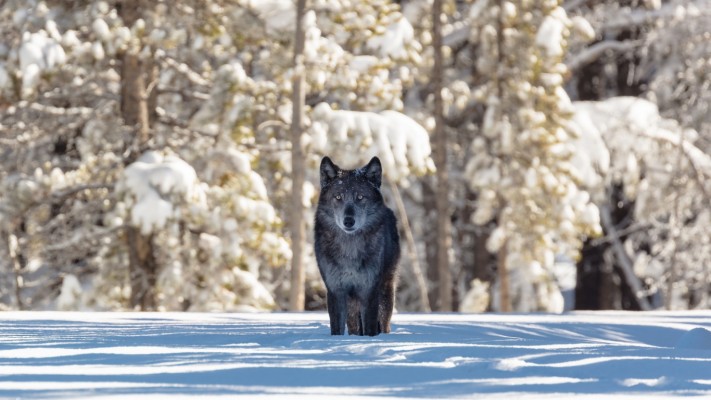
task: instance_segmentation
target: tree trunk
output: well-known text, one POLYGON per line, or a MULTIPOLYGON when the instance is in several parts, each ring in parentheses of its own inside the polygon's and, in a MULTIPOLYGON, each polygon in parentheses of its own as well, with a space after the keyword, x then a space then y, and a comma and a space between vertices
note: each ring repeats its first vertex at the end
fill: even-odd
POLYGON ((432 76, 432 84, 434 93, 435 141, 435 161, 437 172, 436 206, 437 212, 437 258, 439 311, 452 311, 452 281, 449 263, 449 251, 451 247, 451 221, 449 199, 449 182, 447 164, 447 146, 448 142, 445 125, 442 95, 443 81, 443 60, 441 22, 442 10, 442 0, 434 0, 432 12, 433 24, 433 34, 434 68, 432 76))
POLYGON ((499 292, 500 296, 499 301, 500 302, 498 311, 503 312, 512 312, 512 306, 509 283, 509 276, 506 264, 507 264, 507 243, 504 243, 501 247, 498 253, 498 266, 497 270, 498 272, 499 292))
POLYGON ((7 237, 7 246, 8 254, 12 263, 12 270, 14 281, 14 294, 16 305, 18 310, 25 310, 25 305, 21 296, 24 283, 22 275, 22 266, 19 259, 18 248, 19 247, 17 238, 14 234, 10 233, 6 235, 3 235, 7 237))
MULTIPOLYGON (((121 111, 125 124, 135 127, 139 148, 146 144, 149 138, 150 123, 147 90, 148 80, 147 67, 141 59, 141 48, 128 48, 123 55, 121 69, 121 111)), ((120 3, 120 14, 125 26, 130 27, 142 16, 141 12, 145 5, 142 0, 127 0, 120 3)))
MULTIPOLYGON (((135 149, 138 153, 144 149, 150 137, 150 123, 149 96, 147 92, 148 80, 154 75, 156 71, 148 71, 153 63, 141 61, 140 49, 130 48, 123 55, 121 69, 121 112, 125 124, 135 129, 135 149)), ((128 227, 126 234, 127 244, 129 251, 129 270, 131 290, 130 307, 144 311, 156 309, 156 277, 158 268, 152 235, 143 235, 137 227, 128 227)), ((125 25, 131 27, 141 16, 141 12, 144 7, 142 0, 128 0, 121 3, 120 13, 125 25)))
POLYGON ((304 169, 304 156, 301 144, 303 126, 304 90, 303 81, 304 63, 303 56, 305 41, 305 33, 303 22, 307 0, 297 0, 297 7, 294 55, 293 95, 292 99, 293 107, 291 130, 292 199, 289 219, 292 249, 290 301, 290 311, 303 311, 305 306, 305 273, 303 261, 303 252, 305 231, 303 219, 303 187, 305 178, 304 169))
POLYGON ((135 128, 136 139, 139 149, 145 146, 149 138, 149 114, 146 96, 146 81, 141 61, 138 54, 127 52, 123 57, 121 73, 121 110, 124 123, 135 128))
POLYGON ((418 258, 416 245, 403 200, 397 185, 393 182, 389 181, 398 212, 405 236, 408 247, 407 254, 411 261, 412 271, 417 284, 420 300, 420 312, 431 312, 431 308, 429 300, 428 290, 424 275, 418 258))
MULTIPOLYGON (((437 233, 436 229, 423 229, 422 235, 425 246, 425 263, 428 267, 423 271, 426 275, 428 286, 429 302, 433 310, 438 309, 438 287, 435 285, 438 280, 438 272, 435 267, 437 264, 437 233)), ((431 227, 436 226, 436 221, 437 217, 436 212, 436 195, 435 191, 436 183, 434 177, 428 177, 427 179, 423 179, 421 183, 422 199, 421 207, 425 212, 423 220, 421 224, 426 227, 431 227)))
POLYGON ((129 272, 131 289, 130 304, 133 309, 138 309, 142 311, 156 310, 157 306, 156 295, 156 286, 158 265, 154 254, 153 235, 143 235, 138 228, 132 227, 127 229, 127 240, 129 247, 129 272))
MULTIPOLYGON (((508 240, 503 243, 498 252, 497 263, 497 268, 500 296, 499 312, 511 312, 513 307, 510 287, 509 282, 509 272, 507 267, 508 247, 508 240)), ((499 0, 499 15, 497 19, 497 55, 500 68, 506 65, 504 40, 504 27, 505 29, 503 9, 505 5, 505 0, 499 0)), ((506 78, 500 70, 496 78, 497 96, 500 102, 504 102, 505 91, 503 82, 506 78)), ((502 117, 502 111, 500 106, 498 106, 497 113, 497 117, 500 121, 502 117)), ((503 166, 509 165, 510 161, 506 155, 503 160, 503 166)), ((504 206, 500 207, 503 211, 504 206)), ((506 175, 506 172, 501 175, 506 175)))

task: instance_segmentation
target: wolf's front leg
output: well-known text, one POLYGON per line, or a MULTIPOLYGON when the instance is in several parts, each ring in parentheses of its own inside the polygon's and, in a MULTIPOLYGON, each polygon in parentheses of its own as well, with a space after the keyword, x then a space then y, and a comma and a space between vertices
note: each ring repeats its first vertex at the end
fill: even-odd
POLYGON ((331 291, 327 291, 327 305, 329 314, 331 333, 331 335, 344 335, 345 331, 347 311, 347 307, 346 300, 347 296, 343 293, 335 293, 331 291))
POLYGON ((348 316, 347 323, 348 331, 349 335, 357 335, 362 336, 363 334, 362 328, 360 306, 360 302, 355 298, 350 298, 348 301, 348 316))
POLYGON ((379 310, 379 315, 380 333, 390 333, 391 330, 390 323, 394 307, 395 297, 395 291, 393 278, 383 281, 381 296, 381 300, 379 310))
POLYGON ((379 334, 379 327, 378 314, 380 298, 379 293, 375 289, 368 297, 366 302, 364 304, 361 312, 361 316, 363 324, 362 329, 364 335, 371 336, 375 336, 379 334))

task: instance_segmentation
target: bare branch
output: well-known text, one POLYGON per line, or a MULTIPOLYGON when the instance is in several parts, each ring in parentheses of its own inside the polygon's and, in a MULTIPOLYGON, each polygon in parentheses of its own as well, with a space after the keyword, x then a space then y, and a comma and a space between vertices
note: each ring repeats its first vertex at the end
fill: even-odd
POLYGON ((610 231, 603 237, 597 238, 590 241, 590 246, 598 246, 620 240, 621 238, 637 232, 649 230, 652 225, 650 224, 636 224, 621 230, 615 230, 614 236, 610 231))
POLYGON ((612 247, 619 265, 622 270, 624 279, 642 310, 651 310, 652 308, 649 302, 643 295, 644 291, 641 282, 634 272, 633 262, 630 256, 625 249, 621 241, 616 228, 613 223, 611 213, 609 206, 606 204, 600 207, 600 212, 601 222, 605 230, 612 239, 612 247))

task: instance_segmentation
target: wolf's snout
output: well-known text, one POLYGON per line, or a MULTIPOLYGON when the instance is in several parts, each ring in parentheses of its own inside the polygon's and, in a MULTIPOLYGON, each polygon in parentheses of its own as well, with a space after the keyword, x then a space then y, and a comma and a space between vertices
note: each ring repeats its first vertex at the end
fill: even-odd
POLYGON ((344 226, 347 228, 352 228, 355 224, 355 218, 350 216, 346 216, 343 221, 344 226))
POLYGON ((352 203, 347 203, 344 210, 343 226, 348 229, 350 229, 354 227, 355 223, 356 222, 354 217, 355 215, 355 209, 352 203))

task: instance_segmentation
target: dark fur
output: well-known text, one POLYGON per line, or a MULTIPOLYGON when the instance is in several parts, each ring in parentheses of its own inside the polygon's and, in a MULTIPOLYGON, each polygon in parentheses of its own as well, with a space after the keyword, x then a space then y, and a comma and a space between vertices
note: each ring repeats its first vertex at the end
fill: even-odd
POLYGON ((343 335, 347 324, 349 334, 374 336, 380 333, 389 333, 395 297, 396 271, 400 253, 399 238, 395 215, 384 203, 380 190, 382 169, 379 159, 375 157, 364 167, 354 170, 342 170, 325 156, 320 165, 321 189, 315 220, 315 253, 319 269, 327 289, 327 301, 332 335, 343 335))

